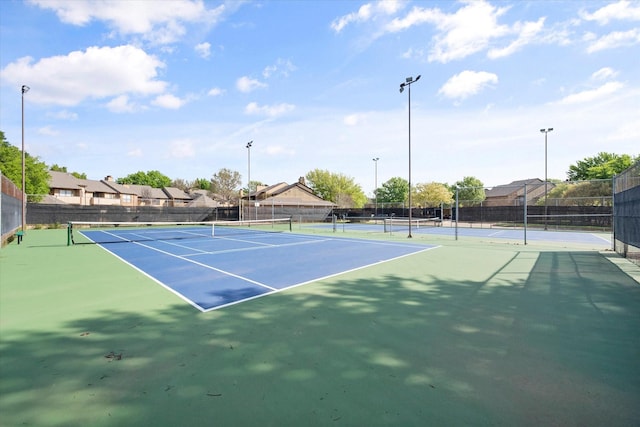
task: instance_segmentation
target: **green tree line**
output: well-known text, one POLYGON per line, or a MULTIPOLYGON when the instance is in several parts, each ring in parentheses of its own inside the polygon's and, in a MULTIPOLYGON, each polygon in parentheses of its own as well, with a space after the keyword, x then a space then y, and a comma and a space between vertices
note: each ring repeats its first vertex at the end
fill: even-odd
MULTIPOLYGON (((156 170, 136 172, 115 180, 121 184, 148 185, 155 188, 176 187, 186 191, 197 190, 206 190, 229 202, 235 201, 239 196, 256 190, 258 186, 263 185, 260 181, 251 181, 246 188, 241 188, 241 173, 223 167, 210 178, 198 178, 192 181, 181 179, 172 179, 156 170)), ((369 201, 361 187, 353 178, 341 173, 318 169, 313 169, 305 175, 308 186, 320 197, 341 207, 361 208, 369 201)), ((459 201, 478 202, 484 200, 485 196, 483 183, 475 177, 468 176, 451 185, 444 183, 432 182, 415 184, 411 190, 412 202, 413 206, 432 207, 452 203, 457 189, 459 201)), ((640 155, 617 154, 602 152, 594 156, 583 159, 570 166, 567 175, 569 181, 608 179, 630 167, 640 159, 640 155)), ((55 164, 50 166, 40 159, 25 153, 25 180, 26 192, 32 201, 36 201, 49 192, 49 171, 68 172, 66 167, 55 164)), ((4 132, 0 131, 0 171, 21 189, 22 183, 22 151, 6 140, 4 132)), ((378 203, 391 203, 404 204, 408 203, 409 189, 408 181, 400 177, 393 177, 374 190, 374 196, 378 203)), ((577 194, 589 194, 596 190, 585 187, 570 187, 558 184, 549 194, 564 197, 577 194)), ((71 172, 76 178, 83 179, 87 178, 85 173, 71 172)))

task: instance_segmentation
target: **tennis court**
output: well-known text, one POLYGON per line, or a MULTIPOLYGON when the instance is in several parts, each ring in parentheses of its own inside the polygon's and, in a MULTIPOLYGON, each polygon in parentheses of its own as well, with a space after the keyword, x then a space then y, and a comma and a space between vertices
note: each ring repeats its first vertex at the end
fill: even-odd
POLYGON ((245 244, 246 234, 229 235, 226 249, 210 246, 218 237, 153 239, 130 236, 128 243, 66 245, 66 230, 29 230, 23 242, 0 249, 0 424, 42 426, 200 425, 267 426, 412 426, 435 425, 530 426, 631 426, 640 418, 640 268, 609 250, 599 250, 589 243, 537 241, 524 245, 498 239, 441 236, 417 233, 410 240, 403 234, 344 232, 314 228, 311 233, 294 225, 293 231, 255 237, 245 244), (214 310, 198 310, 131 262, 138 258, 179 275, 199 277, 191 264, 212 257, 214 267, 234 274, 284 289, 214 310), (309 279, 300 270, 311 268, 319 278, 303 286, 290 286, 309 279), (359 263, 339 266, 337 275, 327 268, 353 256, 359 263), (262 261, 263 253, 287 253, 262 261), (369 250, 376 254, 366 258, 360 253, 369 250), (133 253, 114 256, 111 250, 133 253), (278 270, 291 270, 283 278, 278 270))
POLYGON ((214 234, 212 225, 185 225, 171 226, 166 223, 158 225, 118 224, 112 227, 102 226, 98 229, 79 230, 82 235, 148 276, 198 309, 204 311, 222 307, 280 291, 328 277, 434 248, 434 245, 419 245, 356 239, 313 236, 283 232, 290 228, 290 220, 286 219, 283 226, 282 221, 254 221, 243 226, 232 223, 218 223, 214 234))
MULTIPOLYGON (((455 239, 459 237, 485 239, 489 239, 497 241, 506 240, 517 242, 551 242, 588 245, 593 248, 603 250, 610 249, 612 245, 611 238, 611 233, 557 230, 528 229, 509 227, 477 226, 473 227, 465 226, 456 227, 450 224, 445 226, 433 220, 412 220, 411 235, 421 235, 440 236, 455 239)), ((400 235, 406 236, 409 232, 408 220, 388 220, 351 222, 332 224, 319 224, 304 226, 305 229, 311 230, 315 228, 330 229, 338 233, 343 232, 355 232, 375 234, 400 235)))

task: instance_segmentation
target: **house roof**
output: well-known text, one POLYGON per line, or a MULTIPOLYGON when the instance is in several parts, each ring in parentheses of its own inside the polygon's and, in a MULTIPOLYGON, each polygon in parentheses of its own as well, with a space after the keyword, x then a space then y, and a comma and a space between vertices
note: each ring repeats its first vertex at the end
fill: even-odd
POLYGON ((125 185, 117 183, 113 181, 107 180, 100 181, 116 191, 117 192, 123 194, 138 195, 139 189, 135 189, 131 187, 140 187, 142 186, 125 185))
POLYGON ((71 189, 75 190, 80 189, 78 180, 79 179, 69 173, 56 171, 49 171, 50 178, 49 183, 50 187, 62 189, 71 189))
POLYGON ((91 180, 87 180, 83 179, 84 180, 78 180, 78 186, 85 187, 87 192, 98 193, 113 193, 113 194, 117 193, 116 191, 104 183, 100 181, 91 180))
POLYGON ((527 187, 527 192, 530 192, 536 189, 542 185, 544 185, 544 181, 537 178, 533 178, 535 179, 530 179, 514 181, 508 184, 496 186, 486 191, 485 194, 487 198, 494 197, 503 197, 511 195, 515 193, 520 193, 526 183, 527 187))
POLYGON ((208 196, 208 190, 195 190, 190 193, 190 196, 193 198, 187 204, 194 207, 198 206, 215 207, 221 205, 216 201, 208 196))
POLYGON ((316 195, 311 188, 302 183, 298 182, 291 184, 282 182, 261 189, 251 194, 251 198, 265 205, 274 204, 317 206, 335 206, 332 202, 327 201, 316 195), (297 194, 304 193, 304 198, 297 194))
POLYGON ((174 187, 164 187, 163 190, 170 199, 187 200, 191 200, 192 198, 189 194, 178 188, 174 187))

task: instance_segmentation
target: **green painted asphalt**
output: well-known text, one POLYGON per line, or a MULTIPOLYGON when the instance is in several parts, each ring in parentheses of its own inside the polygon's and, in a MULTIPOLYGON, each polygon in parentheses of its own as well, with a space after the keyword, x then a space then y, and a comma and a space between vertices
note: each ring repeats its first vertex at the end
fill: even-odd
MULTIPOLYGON (((512 425, 615 426, 637 425, 640 413, 640 269, 611 253, 564 245, 524 245, 426 237, 411 239, 415 243, 439 244, 439 248, 203 314, 146 276, 94 245, 66 246, 65 230, 29 230, 20 246, 14 242, 0 250, 0 426, 117 426, 140 425, 171 426, 337 426, 512 425)), ((282 260, 284 268, 296 260, 282 260)))

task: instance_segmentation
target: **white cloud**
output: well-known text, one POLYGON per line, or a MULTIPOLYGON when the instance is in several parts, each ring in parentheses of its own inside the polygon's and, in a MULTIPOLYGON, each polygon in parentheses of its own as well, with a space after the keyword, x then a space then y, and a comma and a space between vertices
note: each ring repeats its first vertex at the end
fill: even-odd
POLYGON ((132 157, 142 157, 143 153, 142 149, 140 148, 136 148, 131 150, 128 152, 127 151, 127 156, 132 157))
POLYGON ((41 59, 34 63, 32 57, 24 57, 7 65, 0 73, 2 79, 18 86, 28 81, 32 89, 29 93, 29 99, 35 103, 74 106, 89 98, 103 99, 128 93, 143 95, 163 93, 168 83, 157 79, 159 69, 165 67, 164 63, 140 49, 130 45, 115 47, 90 47, 85 51, 74 51, 65 56, 55 56, 41 59))
POLYGON ((250 78, 245 76, 239 78, 236 82, 236 88, 241 92, 245 93, 249 93, 259 88, 264 88, 268 86, 268 85, 259 81, 255 79, 250 78))
POLYGON ((57 112, 49 112, 45 115, 48 117, 61 120, 68 120, 72 121, 78 119, 78 114, 74 112, 71 112, 67 110, 61 110, 57 112))
POLYGON ((207 94, 207 95, 212 96, 218 96, 224 93, 225 92, 221 89, 216 87, 211 89, 210 89, 207 94))
POLYGON ((194 49, 199 56, 206 59, 210 56, 211 50, 211 44, 207 42, 197 44, 194 49))
POLYGON ((122 95, 115 98, 107 104, 107 108, 111 111, 117 113, 129 113, 135 111, 135 105, 129 102, 129 98, 125 95, 122 95))
POLYGON ((265 152, 269 155, 274 156, 283 155, 292 155, 296 152, 292 149, 287 148, 281 145, 269 145, 268 147, 267 145, 265 152))
POLYGON ((622 32, 620 31, 613 32, 599 38, 592 42, 587 48, 587 53, 592 53, 603 50, 616 48, 624 46, 629 46, 640 43, 640 29, 633 29, 631 30, 622 32))
POLYGON ((615 3, 611 3, 599 9, 593 13, 589 13, 584 11, 580 13, 581 18, 587 21, 594 21, 601 25, 605 25, 614 20, 623 20, 640 21, 640 4, 637 2, 631 2, 627 0, 622 0, 615 3))
POLYGON ((351 126, 355 126, 361 123, 367 117, 363 114, 361 114, 355 113, 357 114, 352 114, 345 117, 343 121, 345 125, 351 126))
POLYGON ((168 152, 169 157, 173 159, 195 157, 196 151, 191 140, 177 140, 170 143, 169 154, 168 152))
POLYGON ((396 18, 387 25, 386 32, 398 32, 419 24, 428 23, 435 25, 439 32, 434 38, 434 45, 429 55, 429 60, 445 63, 453 60, 460 59, 487 48, 491 39, 509 34, 512 30, 507 26, 498 24, 497 21, 500 16, 507 12, 508 7, 498 8, 484 1, 467 1, 465 5, 452 14, 447 14, 437 9, 428 9, 415 7, 402 19, 396 18))
POLYGON ((591 79, 594 80, 605 80, 617 76, 618 72, 609 67, 604 67, 592 74, 591 79))
MULTIPOLYGON (((473 1, 469 0, 462 0, 463 6, 453 13, 446 13, 437 8, 425 8, 416 6, 403 17, 393 19, 384 26, 383 32, 393 33, 407 30, 412 27, 424 24, 432 24, 437 28, 437 34, 433 37, 433 41, 428 57, 428 61, 445 63, 455 60, 459 60, 478 52, 489 49, 487 55, 491 59, 501 58, 512 54, 520 50, 525 46, 534 42, 559 43, 566 43, 566 34, 562 32, 556 32, 554 36, 544 35, 543 31, 545 20, 544 16, 534 21, 517 21, 510 25, 499 24, 498 20, 509 11, 511 6, 497 7, 484 0, 473 1), (497 48, 491 48, 491 44, 498 40, 513 38, 505 47, 497 48)), ((415 51, 411 48, 402 55, 406 57, 418 57, 423 56, 419 50, 415 51)))
POLYGON ((384 0, 362 5, 357 12, 353 12, 335 19, 330 25, 331 29, 337 33, 339 33, 348 25, 352 23, 360 23, 372 20, 379 16, 392 15, 394 14, 403 7, 403 3, 398 0, 384 0))
POLYGON ((54 129, 49 126, 45 126, 45 127, 38 129, 38 134, 48 136, 56 136, 60 134, 60 132, 54 129))
POLYGON ((517 33, 518 37, 506 47, 500 49, 494 48, 489 50, 488 55, 489 59, 495 59, 508 56, 516 52, 536 39, 544 27, 545 17, 537 19, 539 20, 535 22, 518 23, 514 24, 514 29, 517 33))
POLYGON ((275 64, 265 67, 262 74, 264 78, 269 78, 276 74, 277 74, 283 77, 289 77, 290 73, 296 70, 297 68, 291 61, 279 58, 275 64))
POLYGON ((624 87, 624 84, 620 82, 609 82, 595 89, 591 89, 569 95, 557 102, 563 105, 572 104, 585 103, 595 101, 606 97, 618 91, 624 87))
POLYGON ((448 98, 457 99, 464 99, 472 95, 475 95, 486 87, 498 83, 498 76, 495 74, 487 72, 479 72, 466 70, 451 77, 440 89, 438 93, 443 95, 448 98))
POLYGON ((225 11, 225 6, 221 5, 213 9, 207 9, 204 2, 197 0, 166 0, 158 2, 148 1, 132 1, 110 0, 95 1, 85 0, 29 0, 29 2, 45 9, 53 10, 61 21, 68 24, 79 26, 85 26, 95 20, 105 22, 120 35, 140 35, 146 40, 159 44, 173 43, 186 33, 184 23, 202 23, 210 25, 218 22, 225 11))
POLYGON ((289 112, 295 109, 294 105, 283 103, 274 105, 270 105, 260 106, 256 103, 252 102, 245 107, 245 113, 252 115, 261 115, 269 117, 275 117, 289 112))
POLYGON ((163 108, 172 109, 177 109, 181 108, 185 103, 186 105, 186 100, 181 99, 171 94, 164 94, 155 98, 152 102, 152 104, 163 108))

